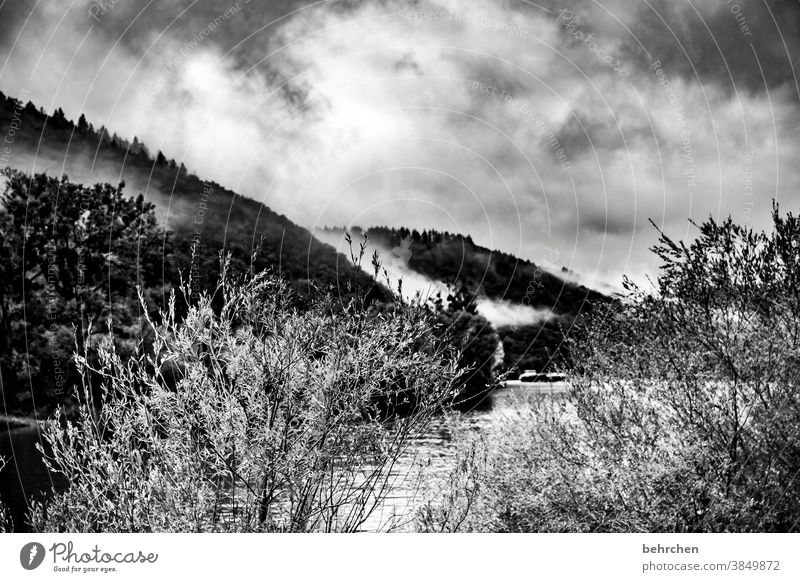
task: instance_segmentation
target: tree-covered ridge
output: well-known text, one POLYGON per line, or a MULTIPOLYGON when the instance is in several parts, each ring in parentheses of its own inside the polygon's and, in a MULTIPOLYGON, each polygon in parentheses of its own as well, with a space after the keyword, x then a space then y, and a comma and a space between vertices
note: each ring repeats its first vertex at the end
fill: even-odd
POLYGON ((76 379, 72 353, 88 348, 111 332, 121 356, 133 354, 144 337, 139 289, 152 310, 164 307, 170 289, 190 278, 193 297, 217 287, 221 251, 229 255, 231 272, 269 270, 292 283, 300 300, 314 289, 332 289, 344 303, 357 287, 370 289, 370 299, 385 299, 385 290, 328 246, 314 239, 309 232, 258 202, 240 196, 214 182, 204 181, 158 151, 154 156, 136 137, 131 143, 87 122, 83 114, 75 124, 58 109, 52 115, 0 93, 0 133, 6 136, 0 148, 0 277, 0 373, 2 377, 3 414, 33 415, 68 402, 76 379), (45 173, 27 173, 33 165, 45 173), (52 173, 51 168, 64 169, 64 175, 52 173))
POLYGON ((204 288, 212 288, 218 277, 218 250, 231 251, 235 267, 249 268, 251 255, 256 248, 260 248, 254 267, 258 270, 268 267, 297 284, 312 282, 324 288, 332 286, 346 294, 347 284, 357 276, 356 270, 330 247, 314 239, 308 231, 257 201, 243 197, 215 182, 202 180, 186 168, 183 163, 167 158, 160 151, 153 153, 135 137, 130 142, 103 126, 96 128, 81 115, 77 123, 67 119, 60 107, 50 115, 30 102, 25 104, 0 92, 0 134, 11 136, 0 150, 0 165, 30 171, 35 162, 36 171, 67 174, 75 183, 92 184, 99 182, 124 183, 129 193, 143 193, 146 201, 153 203, 160 223, 173 232, 175 268, 189 269, 193 245, 199 247, 199 260, 193 267, 204 288))
MULTIPOLYGON (((521 371, 527 369, 545 370, 565 363, 568 354, 565 348, 565 339, 578 316, 591 310, 594 303, 608 301, 608 297, 596 291, 548 272, 534 263, 503 252, 489 249, 476 244, 469 235, 431 230, 379 227, 365 229, 353 228, 355 234, 365 233, 371 242, 385 249, 408 249, 403 258, 406 267, 433 280, 443 282, 462 293, 534 308, 552 310, 556 318, 532 324, 500 327, 497 331, 503 345, 503 367, 507 370, 521 371)), ((344 233, 344 228, 325 229, 337 233, 344 233)))
MULTIPOLYGON (((112 334, 117 351, 124 359, 149 348, 153 338, 148 335, 139 291, 143 295, 150 317, 156 319, 180 281, 189 283, 191 301, 216 288, 220 275, 220 252, 225 252, 230 273, 255 273, 267 270, 292 284, 297 309, 307 309, 318 291, 330 291, 344 307, 357 295, 387 308, 393 300, 388 290, 310 233, 259 203, 239 196, 214 182, 204 181, 158 151, 154 157, 136 137, 130 142, 90 125, 82 115, 75 125, 58 108, 52 115, 0 94, 0 130, 8 130, 12 141, 2 163, 25 167, 26 153, 38 150, 36 168, 46 160, 62 159, 58 167, 75 168, 82 180, 44 173, 33 174, 6 165, 0 180, 0 271, 3 275, 0 367, 4 413, 43 414, 56 405, 71 405, 70 396, 77 379, 73 355, 76 349, 93 356, 102 338, 112 334), (116 168, 114 183, 99 182, 90 167, 116 168)), ((464 353, 459 384, 464 402, 484 392, 494 377, 493 354, 498 340, 490 326, 473 312, 443 308, 437 310, 441 333, 456 332, 454 342, 464 353)), ((178 306, 179 316, 188 306, 178 306)))
MULTIPOLYGON (((486 248, 474 243, 471 236, 455 233, 379 226, 367 228, 364 232, 371 241, 385 248, 399 247, 404 240, 410 240, 410 256, 407 262, 409 268, 429 278, 457 287, 465 286, 472 292, 492 299, 509 301, 535 307, 552 309, 557 314, 576 314, 587 307, 588 303, 605 299, 603 294, 552 274, 534 263, 504 252, 486 248)), ((328 230, 343 232, 342 228, 333 228, 328 230)))

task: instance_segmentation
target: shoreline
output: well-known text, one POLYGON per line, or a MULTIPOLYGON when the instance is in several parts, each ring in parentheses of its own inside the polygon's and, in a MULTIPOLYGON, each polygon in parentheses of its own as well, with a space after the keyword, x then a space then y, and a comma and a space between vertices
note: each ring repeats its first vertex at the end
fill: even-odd
POLYGON ((0 433, 7 432, 17 429, 29 427, 30 428, 38 427, 40 423, 35 419, 10 415, 0 414, 0 433))

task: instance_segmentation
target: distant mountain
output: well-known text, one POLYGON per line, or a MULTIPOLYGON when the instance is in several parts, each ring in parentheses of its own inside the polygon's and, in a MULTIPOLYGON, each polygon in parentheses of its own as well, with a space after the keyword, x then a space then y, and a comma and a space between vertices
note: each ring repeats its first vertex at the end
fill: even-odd
POLYGON ((299 285, 311 281, 324 288, 335 286, 344 292, 343 285, 357 276, 364 282, 366 278, 331 247, 316 240, 308 231, 256 201, 243 197, 216 183, 202 180, 180 164, 158 152, 152 152, 135 138, 131 144, 103 127, 95 129, 82 114, 77 122, 68 120, 60 108, 50 115, 30 102, 25 104, 0 92, 0 136, 5 136, 5 143, 0 143, 0 167, 8 166, 28 172, 32 170, 58 176, 65 173, 72 182, 91 184, 99 182, 124 183, 127 195, 144 194, 146 200, 155 203, 160 220, 174 233, 175 267, 188 270, 193 245, 198 245, 200 260, 195 273, 207 287, 213 284, 218 273, 217 251, 223 248, 232 252, 235 266, 248 269, 253 249, 262 241, 255 268, 272 268, 299 285))
MULTIPOLYGON (((610 300, 604 294, 572 281, 568 270, 563 278, 544 269, 529 261, 475 244, 470 236, 445 232, 410 230, 406 228, 371 227, 366 229, 354 228, 351 233, 354 239, 364 234, 384 258, 398 266, 394 276, 406 276, 415 281, 417 288, 450 288, 464 291, 476 296, 480 312, 495 326, 503 343, 505 368, 510 369, 544 369, 560 362, 564 358, 563 341, 577 317, 591 309, 594 303, 610 300), (417 276, 422 276, 428 284, 421 284, 417 276)), ((332 245, 343 236, 345 228, 322 228, 314 234, 332 245)))

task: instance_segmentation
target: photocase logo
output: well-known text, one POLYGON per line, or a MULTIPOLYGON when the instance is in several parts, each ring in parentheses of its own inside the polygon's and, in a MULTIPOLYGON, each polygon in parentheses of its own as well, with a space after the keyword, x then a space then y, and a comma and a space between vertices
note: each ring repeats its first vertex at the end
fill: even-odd
POLYGON ((35 542, 30 542, 23 546, 20 552, 20 562, 23 568, 27 570, 33 570, 40 566, 45 557, 45 549, 42 544, 35 542))

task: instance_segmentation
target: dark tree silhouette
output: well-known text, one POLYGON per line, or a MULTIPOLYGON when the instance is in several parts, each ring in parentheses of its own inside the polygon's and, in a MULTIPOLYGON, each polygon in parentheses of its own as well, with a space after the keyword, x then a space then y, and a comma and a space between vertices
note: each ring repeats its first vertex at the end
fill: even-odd
POLYGON ((74 379, 71 361, 76 341, 81 347, 91 322, 97 333, 107 333, 109 322, 124 351, 130 352, 139 336, 139 305, 137 285, 157 304, 162 304, 164 260, 169 261, 170 238, 157 224, 153 205, 144 201, 143 197, 126 198, 121 189, 104 183, 88 187, 43 174, 29 175, 7 168, 0 172, 5 181, 0 217, 0 363, 7 408, 25 412, 52 404, 70 392, 69 385, 74 379))

